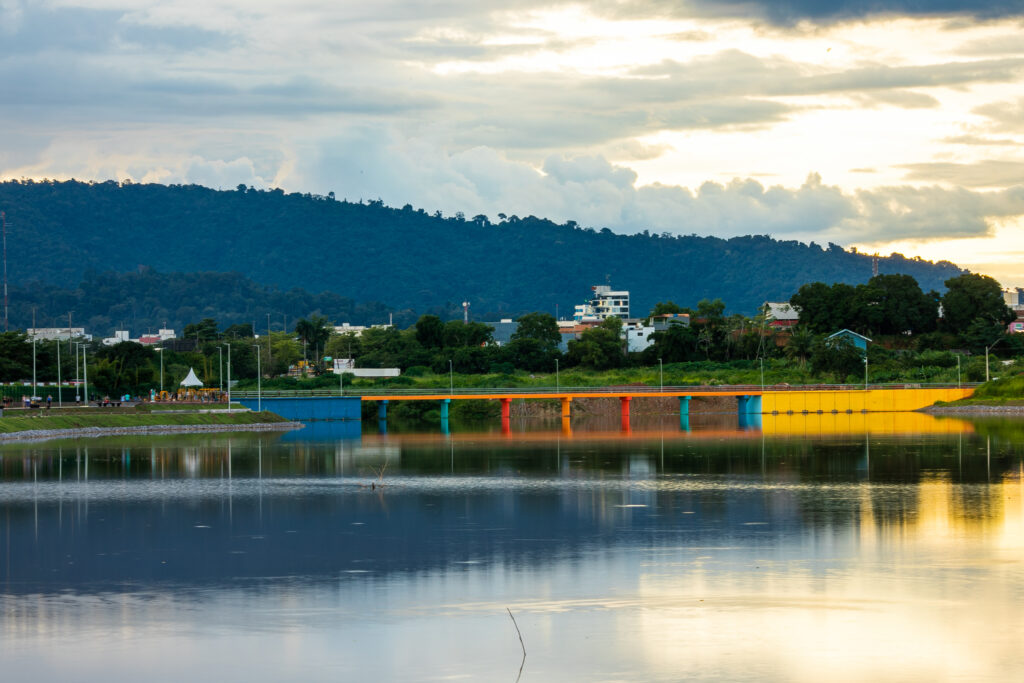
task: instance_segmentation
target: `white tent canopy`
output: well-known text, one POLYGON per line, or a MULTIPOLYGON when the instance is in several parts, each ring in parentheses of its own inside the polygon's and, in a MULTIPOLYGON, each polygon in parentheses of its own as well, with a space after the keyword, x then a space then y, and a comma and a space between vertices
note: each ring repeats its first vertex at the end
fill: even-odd
POLYGON ((188 374, 179 384, 183 387, 202 387, 203 383, 199 380, 194 371, 191 367, 188 374))

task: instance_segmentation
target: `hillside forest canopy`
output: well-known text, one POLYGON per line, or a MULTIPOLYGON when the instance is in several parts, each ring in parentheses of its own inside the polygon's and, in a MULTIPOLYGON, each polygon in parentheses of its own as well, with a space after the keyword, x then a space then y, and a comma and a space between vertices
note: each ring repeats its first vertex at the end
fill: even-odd
MULTIPOLYGON (((98 182, 25 180, 0 183, 0 206, 8 218, 8 255, 14 325, 29 326, 31 312, 59 321, 74 306, 79 320, 116 326, 134 320, 132 328, 187 324, 200 316, 233 323, 260 323, 267 316, 305 316, 313 311, 355 324, 379 323, 389 313, 404 327, 426 313, 455 318, 468 300, 475 320, 495 320, 540 310, 568 317, 573 307, 588 297, 593 284, 629 290, 634 316, 649 310, 659 301, 717 299, 728 302, 729 312, 754 316, 764 301, 785 301, 805 282, 865 284, 872 274, 872 258, 832 244, 822 246, 753 235, 728 239, 687 235, 684 215, 676 233, 620 235, 606 228, 514 214, 447 216, 412 206, 388 207, 378 200, 358 201, 241 186, 229 191, 196 186, 98 182)), ((944 281, 965 272, 951 263, 909 259, 896 254, 878 259, 879 273, 911 275, 928 291, 942 290, 944 281)))

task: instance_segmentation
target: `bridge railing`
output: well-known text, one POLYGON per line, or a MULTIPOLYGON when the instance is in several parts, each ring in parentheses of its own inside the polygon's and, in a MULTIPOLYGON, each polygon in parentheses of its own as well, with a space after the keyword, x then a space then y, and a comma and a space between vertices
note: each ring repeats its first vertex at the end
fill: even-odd
MULTIPOLYGON (((626 394, 648 394, 653 395, 686 393, 695 396, 725 392, 749 391, 756 394, 765 391, 831 391, 864 390, 865 384, 755 385, 675 385, 671 386, 623 385, 592 387, 556 387, 456 388, 452 390, 446 387, 403 388, 367 388, 359 387, 345 388, 343 395, 336 389, 288 390, 263 390, 260 395, 264 398, 279 398, 359 396, 390 397, 433 395, 450 396, 472 396, 484 399, 515 394, 549 394, 555 397, 568 394, 594 393, 615 396, 626 394)), ((980 383, 870 383, 868 389, 895 389, 974 388, 980 383)), ((257 399, 257 390, 232 390, 232 398, 257 399)))

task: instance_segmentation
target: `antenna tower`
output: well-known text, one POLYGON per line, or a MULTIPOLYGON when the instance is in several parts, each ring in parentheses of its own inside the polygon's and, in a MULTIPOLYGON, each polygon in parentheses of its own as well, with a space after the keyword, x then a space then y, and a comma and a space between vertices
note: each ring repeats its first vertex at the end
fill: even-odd
POLYGON ((4 318, 4 328, 5 332, 9 331, 8 298, 7 258, 6 239, 6 213, 0 210, 0 224, 2 224, 3 258, 3 296, 4 318))
POLYGON ((872 276, 874 277, 878 276, 878 253, 876 252, 872 258, 872 276))
POLYGON ((462 305, 464 313, 464 324, 468 324, 468 312, 470 304, 468 301, 462 301, 462 305))

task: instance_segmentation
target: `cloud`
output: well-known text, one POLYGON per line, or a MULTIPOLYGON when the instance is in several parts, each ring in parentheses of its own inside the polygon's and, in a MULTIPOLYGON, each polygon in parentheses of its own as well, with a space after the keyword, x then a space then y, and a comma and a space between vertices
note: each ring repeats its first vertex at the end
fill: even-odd
MULTIPOLYGON (((822 24, 886 15, 925 17, 936 16, 964 16, 979 19, 989 19, 1024 16, 1024 2, 1018 0, 878 0, 691 0, 683 11, 696 11, 709 16, 730 17, 745 17, 756 16, 774 24, 788 26, 804 21, 822 24)), ((640 5, 671 11, 674 3, 667 0, 641 0, 640 5)))
POLYGON ((380 198, 392 206, 406 204, 447 213, 533 215, 623 232, 651 231, 678 234, 708 234, 726 237, 750 234, 769 234, 783 239, 828 240, 842 244, 903 239, 933 239, 990 235, 994 218, 1024 214, 1024 186, 986 194, 959 188, 897 186, 847 192, 813 174, 799 187, 766 186, 752 179, 737 179, 724 184, 707 182, 694 189, 662 184, 637 186, 635 172, 598 156, 550 155, 539 170, 484 147, 448 154, 418 140, 404 140, 396 134, 365 130, 318 147, 313 165, 306 164, 307 152, 298 152, 296 169, 284 181, 289 185, 320 193, 332 192, 352 200, 380 198), (384 177, 396 177, 395 183, 382 183, 384 177), (331 178, 331 182, 317 184, 317 178, 331 178))
POLYGON ((153 26, 131 22, 125 10, 93 9, 78 7, 52 7, 10 2, 10 9, 0 9, 0 19, 5 24, 0 30, 0 58, 52 53, 81 55, 86 54, 129 54, 169 48, 180 51, 211 50, 226 50, 237 44, 234 35, 192 26, 153 26))
POLYGON ((900 167, 909 171, 905 178, 910 181, 943 182, 968 187, 984 188, 1024 186, 1024 161, 985 160, 973 163, 961 163, 939 162, 905 164, 900 167))
POLYGON ((1020 146, 1024 143, 1008 138, 994 138, 972 135, 961 135, 957 136, 952 136, 944 139, 941 141, 950 144, 977 146, 1007 147, 1020 146))
POLYGON ((991 122, 990 126, 993 130, 1001 132, 1024 132, 1024 97, 1014 101, 1008 101, 991 103, 975 108, 972 113, 988 118, 991 122))

